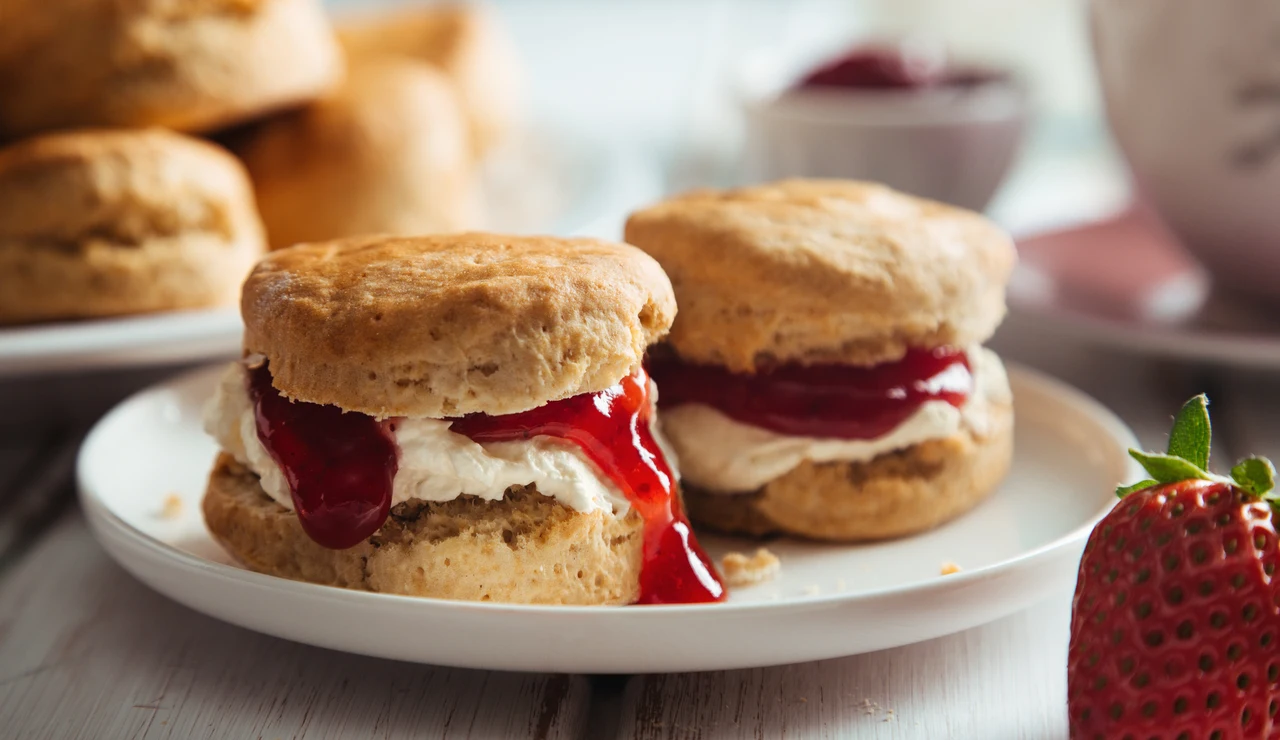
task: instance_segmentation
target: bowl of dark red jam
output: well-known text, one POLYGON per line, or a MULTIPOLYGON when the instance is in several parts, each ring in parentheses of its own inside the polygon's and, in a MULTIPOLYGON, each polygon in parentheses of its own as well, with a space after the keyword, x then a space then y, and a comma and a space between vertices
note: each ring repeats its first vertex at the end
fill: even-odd
POLYGON ((788 177, 827 177, 877 181, 913 194, 977 210, 985 208, 1014 162, 1026 128, 1028 102, 1024 87, 1011 72, 994 67, 950 60, 938 47, 891 43, 864 43, 815 61, 785 64, 770 58, 755 59, 744 72, 742 89, 747 138, 744 166, 748 180, 765 181, 788 177))

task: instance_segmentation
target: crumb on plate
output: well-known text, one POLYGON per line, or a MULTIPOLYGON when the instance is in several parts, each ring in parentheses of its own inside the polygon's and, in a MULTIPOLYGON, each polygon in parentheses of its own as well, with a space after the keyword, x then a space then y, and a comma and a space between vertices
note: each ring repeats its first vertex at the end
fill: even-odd
POLYGON ((940 572, 943 576, 957 573, 961 571, 961 567, 954 563, 949 561, 947 561, 942 563, 940 572))
POLYGON ((754 585, 775 577, 780 569, 780 560, 766 548, 760 548, 752 555, 748 556, 738 552, 730 552, 721 558, 721 570, 726 581, 730 587, 740 587, 754 585))
POLYGON ((162 507, 159 513, 159 517, 163 519, 170 520, 178 518, 181 514, 183 509, 183 500, 177 493, 168 493, 163 501, 162 507))

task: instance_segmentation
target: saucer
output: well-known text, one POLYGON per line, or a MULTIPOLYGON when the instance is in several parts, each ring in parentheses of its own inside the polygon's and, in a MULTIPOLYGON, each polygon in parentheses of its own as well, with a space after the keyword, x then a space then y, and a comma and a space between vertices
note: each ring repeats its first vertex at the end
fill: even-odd
POLYGON ((1138 205, 1107 219, 1068 229, 1027 236, 1018 240, 1020 262, 1008 289, 1010 309, 1035 320, 1048 329, 1119 350, 1177 359, 1262 368, 1280 368, 1280 321, 1212 286, 1210 278, 1148 210, 1138 205))

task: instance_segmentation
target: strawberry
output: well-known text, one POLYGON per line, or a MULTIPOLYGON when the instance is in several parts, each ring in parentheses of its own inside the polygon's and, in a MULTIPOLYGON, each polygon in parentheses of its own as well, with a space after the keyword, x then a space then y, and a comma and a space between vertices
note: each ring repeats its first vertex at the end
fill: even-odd
POLYGON ((1280 722, 1273 721, 1280 699, 1280 611, 1277 607, 1280 579, 1272 581, 1280 556, 1272 518, 1274 469, 1266 459, 1248 458, 1233 467, 1230 479, 1208 473, 1210 430, 1206 398, 1202 395, 1190 400, 1177 415, 1166 455, 1129 450, 1152 478, 1117 490, 1122 500, 1093 530, 1083 553, 1074 597, 1068 663, 1068 700, 1070 737, 1077 740, 1261 740, 1280 735, 1280 722))

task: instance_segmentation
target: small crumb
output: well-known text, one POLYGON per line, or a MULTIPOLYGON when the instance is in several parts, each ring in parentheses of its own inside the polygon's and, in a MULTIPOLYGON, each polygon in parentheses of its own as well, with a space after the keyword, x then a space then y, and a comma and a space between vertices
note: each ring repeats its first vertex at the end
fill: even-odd
POLYGON ((176 519, 181 516, 184 504, 182 499, 177 493, 168 493, 163 501, 162 507, 158 515, 162 519, 171 520, 176 519))
POLYGON ((961 567, 954 563, 949 561, 942 563, 940 573, 944 576, 961 572, 961 567))
POLYGON ((817 584, 813 584, 805 587, 802 592, 802 595, 809 596, 815 596, 820 594, 820 588, 817 584))
POLYGON ((780 560, 766 548, 760 548, 750 557, 738 552, 730 552, 721 558, 721 570, 729 587, 741 587, 754 585, 771 579, 777 575, 780 570, 780 560))

